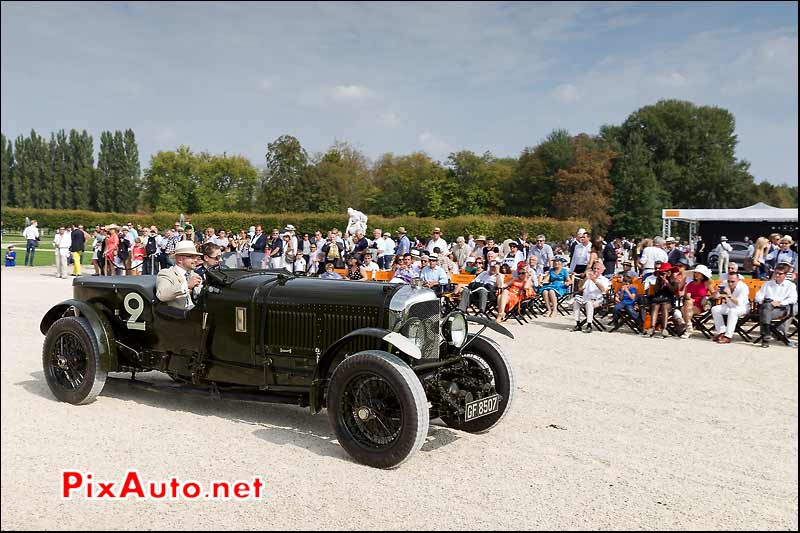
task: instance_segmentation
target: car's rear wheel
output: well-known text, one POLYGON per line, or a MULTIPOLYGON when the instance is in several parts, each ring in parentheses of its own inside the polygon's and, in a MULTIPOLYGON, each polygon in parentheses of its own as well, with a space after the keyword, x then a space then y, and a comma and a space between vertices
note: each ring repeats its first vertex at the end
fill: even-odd
POLYGON ((43 348, 43 370, 46 381, 51 391, 59 400, 76 405, 91 403, 102 391, 108 374, 102 368, 98 344, 90 325, 84 318, 71 316, 59 319, 48 329, 43 348))
POLYGON ((428 432, 429 418, 426 395, 421 383, 409 366, 396 356, 379 350, 370 350, 357 353, 345 359, 334 371, 329 384, 327 406, 329 418, 340 444, 358 462, 378 468, 391 468, 399 466, 420 448, 428 432))
POLYGON ((501 397, 497 412, 465 422, 460 417, 450 416, 442 416, 442 420, 450 427, 472 433, 483 433, 493 428, 503 419, 510 409, 513 399, 516 385, 513 370, 508 360, 498 345, 491 340, 484 337, 478 337, 470 342, 466 347, 463 356, 467 363, 479 369, 488 370, 491 375, 491 382, 497 394, 501 397))

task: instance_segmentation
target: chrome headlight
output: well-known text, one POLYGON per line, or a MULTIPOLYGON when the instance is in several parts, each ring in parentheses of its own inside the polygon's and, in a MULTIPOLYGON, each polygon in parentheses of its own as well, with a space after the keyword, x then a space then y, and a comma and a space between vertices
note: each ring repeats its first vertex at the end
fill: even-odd
POLYGON ((461 311, 453 311, 444 318, 442 322, 442 334, 445 340, 456 348, 460 348, 466 343, 468 330, 466 318, 461 311))
POLYGON ((405 325, 406 336, 416 344, 421 349, 425 342, 425 331, 423 322, 419 319, 411 318, 405 325))

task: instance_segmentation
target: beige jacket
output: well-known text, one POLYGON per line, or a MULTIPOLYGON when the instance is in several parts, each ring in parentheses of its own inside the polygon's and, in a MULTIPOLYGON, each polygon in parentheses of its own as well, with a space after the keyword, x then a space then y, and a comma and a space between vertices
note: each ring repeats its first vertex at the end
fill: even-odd
POLYGON ((156 295, 157 299, 172 307, 183 309, 191 309, 194 305, 190 296, 186 277, 180 273, 177 266, 173 266, 169 268, 159 270, 156 282, 156 295))

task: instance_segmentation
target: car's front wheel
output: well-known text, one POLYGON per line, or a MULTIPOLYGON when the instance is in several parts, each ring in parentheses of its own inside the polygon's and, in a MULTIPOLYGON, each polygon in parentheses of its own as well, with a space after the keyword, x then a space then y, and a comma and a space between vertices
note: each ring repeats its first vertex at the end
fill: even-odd
POLYGON ((76 405, 91 403, 102 392, 108 372, 102 369, 98 344, 90 325, 85 318, 71 316, 59 319, 51 325, 45 338, 43 350, 43 370, 46 381, 51 391, 59 400, 76 405))
POLYGON ((334 371, 329 384, 327 406, 329 418, 340 444, 358 462, 378 468, 391 468, 399 466, 421 447, 428 432, 429 418, 426 395, 421 383, 410 367, 397 357, 389 353, 377 350, 370 350, 357 353, 345 359, 334 371))
POLYGON ((477 370, 483 370, 491 377, 490 382, 495 391, 500 397, 498 411, 470 421, 464 421, 463 417, 451 416, 442 416, 442 420, 450 427, 472 433, 483 433, 495 427, 507 414, 512 404, 516 385, 512 366, 499 346, 493 341, 485 337, 477 337, 472 340, 465 349, 462 355, 468 365, 472 366, 477 370))

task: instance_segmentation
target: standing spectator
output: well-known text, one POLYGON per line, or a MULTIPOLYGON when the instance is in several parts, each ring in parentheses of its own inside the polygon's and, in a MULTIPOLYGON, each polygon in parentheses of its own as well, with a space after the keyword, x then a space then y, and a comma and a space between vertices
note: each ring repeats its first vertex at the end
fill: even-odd
POLYGON ((384 270, 389 270, 395 256, 395 250, 396 244, 391 237, 391 234, 388 230, 382 233, 382 242, 378 252, 381 253, 382 262, 379 261, 380 268, 384 270))
POLYGON ((67 262, 70 252, 69 250, 71 245, 71 233, 65 232, 65 227, 61 226, 55 236, 53 242, 56 268, 57 272, 57 277, 66 279, 68 274, 67 262))
POLYGON ((571 249, 570 266, 570 271, 575 275, 582 275, 586 270, 590 260, 591 250, 590 236, 586 231, 581 228, 579 231, 578 239, 571 249))
POLYGON ((251 251, 263 254, 267 243, 267 239, 264 233, 261 225, 256 225, 255 232, 251 242, 251 251))
POLYGON ((96 276, 104 274, 105 261, 103 252, 104 246, 104 241, 106 237, 106 231, 105 227, 101 228, 98 224, 95 229, 94 237, 92 247, 93 245, 93 256, 92 263, 95 271, 94 275, 96 276))
POLYGON ((237 246, 237 251, 244 267, 249 269, 251 266, 250 254, 251 244, 251 238, 249 234, 243 230, 240 233, 240 237, 237 246))
POLYGON ((720 239, 720 242, 715 249, 718 255, 718 268, 720 278, 727 270, 730 258, 729 254, 732 250, 731 245, 726 241, 728 240, 726 236, 722 236, 720 239))
POLYGON ((154 226, 147 230, 143 230, 144 242, 144 251, 143 266, 142 270, 145 275, 151 275, 157 273, 156 265, 158 261, 157 257, 159 250, 157 235, 157 230, 154 226))
POLYGON ((221 229, 217 233, 217 237, 213 240, 221 249, 221 253, 227 252, 230 241, 225 230, 221 229))
POLYGON ((334 268, 345 268, 344 257, 344 244, 335 240, 335 235, 331 232, 331 237, 326 241, 322 248, 323 259, 327 269, 327 264, 332 264, 334 268))
POLYGON ((530 249, 530 255, 537 257, 537 264, 538 274, 541 276, 550 269, 553 264, 553 260, 555 256, 551 246, 547 244, 545 235, 541 234, 536 237, 536 242, 530 249))
POLYGON ((654 262, 668 263, 668 256, 665 250, 663 249, 664 239, 659 236, 652 240, 646 238, 642 242, 642 251, 639 260, 640 271, 642 275, 642 279, 644 279, 653 273, 656 267, 654 262))
POLYGON ((528 242, 528 232, 524 230, 520 230, 518 234, 516 241, 518 245, 518 249, 522 252, 525 260, 529 257, 530 251, 531 243, 528 242))
MULTIPOLYGON (((790 266, 784 263, 779 263, 775 270, 773 279, 763 284, 755 296, 755 301, 759 304, 760 324, 760 332, 762 336, 761 347, 769 348, 769 343, 772 339, 771 322, 776 319, 790 316, 792 308, 798 301, 797 286, 787 278, 790 266)), ((786 320, 778 328, 786 329, 786 320)))
POLYGON ((283 250, 284 240, 280 236, 278 229, 274 228, 271 233, 271 240, 269 244, 269 255, 268 253, 269 261, 268 268, 277 269, 283 268, 283 250))
POLYGON ((145 260, 145 248, 141 237, 137 237, 135 241, 134 246, 131 252, 131 275, 137 276, 142 275, 143 267, 145 260))
POLYGON ((454 258, 455 262, 459 268, 459 269, 463 269, 467 260, 470 255, 470 249, 465 240, 464 236, 459 236, 456 240, 456 244, 452 247, 452 251, 454 258))
POLYGON ((36 247, 37 247, 40 240, 40 237, 37 220, 33 219, 30 224, 30 225, 25 228, 22 234, 26 240, 26 245, 25 266, 33 266, 36 247))
POLYGON ((779 243, 782 236, 778 233, 772 233, 769 237, 770 244, 767 253, 766 258, 770 273, 770 275, 777 265, 777 255, 780 250, 780 245, 779 243))
POLYGON ((321 267, 324 263, 324 257, 317 243, 324 245, 324 241, 318 241, 310 244, 310 249, 309 258, 306 271, 308 276, 315 276, 319 275, 321 271, 321 267))
MULTIPOLYGON (((486 237, 483 235, 478 235, 478 237, 473 240, 473 245, 470 254, 470 256, 477 258, 481 258, 485 262, 486 256, 485 258, 484 250, 486 243, 486 237)), ((488 268, 484 270, 488 270, 488 268)))
POLYGON ((364 254, 365 254, 369 246, 369 242, 365 237, 363 231, 358 228, 355 232, 355 236, 353 240, 352 256, 353 256, 357 259, 359 263, 363 261, 364 254))
POLYGON ((448 249, 448 245, 445 239, 441 238, 441 230, 439 227, 435 227, 432 232, 432 235, 427 244, 425 248, 429 255, 433 253, 433 249, 436 247, 440 248, 440 250, 444 250, 448 249))
POLYGON ((693 242, 693 247, 694 259, 696 264, 705 264, 706 260, 706 244, 701 235, 695 234, 693 242))
POLYGON ((779 242, 779 249, 776 255, 775 264, 776 262, 776 267, 781 263, 787 263, 793 266, 795 272, 797 271, 798 265, 798 253, 790 248, 793 243, 793 238, 789 235, 784 235, 779 242))
POLYGON ((7 252, 5 256, 5 267, 12 267, 16 266, 16 255, 15 246, 11 243, 7 248, 7 252))
POLYGON ((83 225, 78 225, 71 233, 71 244, 69 249, 73 262, 73 269, 72 276, 81 276, 81 261, 82 255, 85 249, 85 244, 87 236, 83 229, 83 225))
POLYGON ((753 277, 762 280, 768 280, 770 277, 770 270, 766 258, 769 248, 769 240, 765 237, 759 237, 755 242, 754 246, 753 265, 753 277))
MULTIPOLYGON (((495 245, 493 237, 484 238, 486 245, 482 249, 482 253, 484 257, 485 264, 491 267, 490 262, 493 260, 495 255, 500 253, 499 247, 495 245), (494 254, 494 256, 490 258, 490 254, 494 254)), ((479 236, 479 238, 475 241, 480 241, 483 236, 479 236)), ((499 264, 498 266, 498 272, 499 270, 499 264)))
POLYGON ((304 233, 302 239, 299 244, 298 248, 300 253, 303 257, 306 264, 307 265, 310 259, 311 245, 311 241, 308 233, 304 233))
POLYGON ((567 243, 570 255, 571 258, 574 253, 574 249, 577 244, 581 242, 581 238, 587 231, 583 228, 579 228, 575 235, 571 236, 567 243))
POLYGON ((668 262, 673 265, 679 264, 680 260, 686 256, 677 245, 677 240, 673 237, 668 237, 665 241, 667 254, 668 258, 668 262))
POLYGON ((616 264, 618 256, 617 251, 620 246, 620 238, 616 238, 609 241, 603 246, 602 253, 602 259, 605 270, 605 276, 611 278, 615 274, 616 268, 616 264))
POLYGON ((297 254, 297 250, 292 240, 291 233, 285 232, 282 238, 283 241, 281 265, 272 268, 285 268, 292 273, 297 254))

